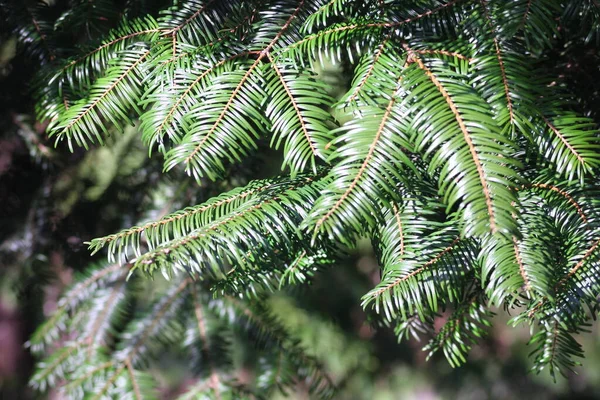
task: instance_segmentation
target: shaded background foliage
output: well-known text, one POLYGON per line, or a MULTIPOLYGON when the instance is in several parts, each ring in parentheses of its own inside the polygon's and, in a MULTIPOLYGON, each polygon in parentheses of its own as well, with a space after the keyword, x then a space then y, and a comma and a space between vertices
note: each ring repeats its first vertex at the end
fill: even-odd
MULTIPOLYGON (((26 386, 33 369, 33 359, 23 344, 41 321, 55 309, 59 294, 89 262, 89 254, 82 243, 125 226, 131 226, 143 217, 154 218, 189 204, 196 204, 227 189, 246 183, 250 177, 273 176, 281 163, 266 144, 245 162, 232 168, 226 181, 201 187, 179 176, 177 170, 163 177, 160 160, 148 159, 136 128, 128 128, 123 136, 114 135, 106 147, 95 148, 88 152, 78 147, 72 154, 63 146, 55 148, 45 135, 45 126, 34 119, 32 94, 37 66, 56 56, 44 48, 20 48, 10 26, 3 24, 0 28, 0 243, 0 398, 33 398, 37 395, 26 386)), ((410 340, 398 345, 391 329, 371 327, 360 305, 360 297, 379 281, 378 266, 369 243, 362 243, 345 260, 346 268, 336 268, 320 273, 310 287, 275 294, 269 304, 307 349, 322 362, 340 386, 339 398, 522 398, 597 398, 600 394, 600 334, 594 325, 592 334, 581 336, 587 356, 579 376, 572 375, 554 385, 546 375, 528 375, 528 332, 507 327, 499 316, 488 338, 471 352, 468 365, 453 370, 439 354, 426 364, 420 343, 410 340)), ((577 91, 578 100, 598 119, 600 75, 597 43, 591 41, 555 55, 553 65, 577 91)), ((86 22, 64 19, 65 29, 58 38, 68 43, 86 35, 95 36, 107 32, 124 12, 141 15, 156 13, 163 3, 141 2, 117 2, 86 22)), ((161 398, 172 398, 189 384, 191 377, 174 353, 162 355, 152 370, 161 387, 161 398)), ((240 350, 233 369, 240 380, 250 373, 255 355, 240 343, 240 350)), ((349 81, 341 69, 332 69, 323 73, 341 86, 349 81)), ((39 11, 57 13, 69 7, 69 1, 57 1, 52 9, 39 11)), ((19 22, 36 16, 3 15, 0 19, 19 22)), ((39 35, 45 27, 34 27, 39 35)), ((298 388, 298 397, 302 398, 302 388, 298 388)), ((53 48, 60 51, 60 43, 53 48)))

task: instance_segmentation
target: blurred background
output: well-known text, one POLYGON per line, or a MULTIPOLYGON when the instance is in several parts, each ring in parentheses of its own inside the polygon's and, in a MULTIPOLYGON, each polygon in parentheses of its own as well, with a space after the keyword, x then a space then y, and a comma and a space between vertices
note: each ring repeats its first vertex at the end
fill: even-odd
MULTIPOLYGON (((128 127, 123 134, 115 134, 106 146, 69 153, 65 147, 55 148, 45 134, 45 126, 35 120, 31 88, 38 66, 17 49, 16 40, 6 27, 0 27, 0 399, 60 398, 55 393, 35 394, 27 385, 36 363, 24 343, 38 325, 53 312, 63 289, 73 281, 74 274, 86 268, 95 258, 91 258, 84 242, 204 200, 225 190, 246 183, 249 178, 277 175, 279 162, 266 143, 244 165, 233 167, 227 181, 199 186, 176 171, 163 176, 161 157, 148 158, 135 127, 128 127)), ((360 242, 340 263, 317 275, 310 285, 274 294, 269 301, 272 309, 285 323, 288 329, 324 366, 341 388, 337 398, 344 399, 600 399, 600 330, 597 325, 591 326, 590 333, 580 337, 586 357, 578 371, 554 383, 548 374, 529 374, 528 327, 512 327, 507 323, 511 316, 499 309, 488 337, 472 349, 467 365, 453 370, 440 354, 427 361, 420 342, 413 339, 398 343, 392 328, 372 325, 360 305, 360 298, 380 280, 378 266, 369 242, 360 242)), ((571 54, 557 54, 556 67, 576 89, 588 109, 597 110, 600 70, 596 48, 593 43, 571 54)), ((189 372, 176 353, 166 353, 150 367, 160 386, 160 399, 172 399, 185 387, 189 372)), ((234 366, 240 379, 249 373, 247 360, 254 356, 240 343, 234 366)), ((335 90, 343 90, 345 76, 333 66, 321 72, 321 78, 329 81, 335 90)), ((308 398, 299 390, 289 398, 308 398)))

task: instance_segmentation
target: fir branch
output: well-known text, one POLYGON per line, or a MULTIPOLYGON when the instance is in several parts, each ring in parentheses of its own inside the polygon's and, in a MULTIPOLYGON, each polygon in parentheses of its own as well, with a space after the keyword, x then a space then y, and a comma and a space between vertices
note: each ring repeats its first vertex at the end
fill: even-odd
POLYGON ((526 293, 530 293, 529 292, 531 288, 531 284, 528 277, 523 263, 523 259, 519 249, 519 243, 516 237, 514 235, 512 239, 513 241, 513 246, 520 273, 524 283, 524 289, 526 293))
POLYGON ((91 275, 81 282, 75 284, 59 302, 57 307, 52 316, 39 327, 32 336, 26 345, 32 348, 33 352, 38 352, 43 349, 45 345, 55 341, 62 330, 60 321, 68 316, 68 312, 76 308, 83 302, 88 299, 90 295, 94 293, 94 289, 104 280, 109 279, 111 274, 118 272, 122 269, 127 270, 127 266, 123 266, 119 264, 114 264, 94 271, 91 275))
POLYGON ((319 31, 320 32, 308 36, 282 49, 280 53, 284 54, 289 52, 294 51, 298 48, 306 47, 307 43, 314 42, 320 42, 323 37, 339 34, 342 32, 367 30, 373 28, 386 28, 384 29, 394 28, 417 21, 435 14, 441 11, 465 0, 452 0, 438 7, 430 9, 410 18, 399 21, 387 22, 376 22, 360 24, 360 23, 339 26, 319 31))
POLYGON ((68 368, 64 364, 72 359, 73 355, 78 353, 80 349, 78 343, 68 343, 60 348, 50 357, 38 364, 38 369, 31 378, 30 383, 32 387, 41 391, 44 391, 50 387, 55 385, 58 380, 64 378, 68 371, 68 368))
POLYGON ((93 323, 91 328, 87 336, 83 341, 88 347, 88 357, 91 357, 98 339, 97 337, 101 329, 102 325, 107 323, 110 316, 111 309, 114 309, 115 303, 119 301, 119 297, 122 296, 126 283, 125 279, 128 271, 124 271, 110 290, 108 299, 103 303, 104 307, 98 316, 92 319, 93 323))
POLYGON ((463 301, 452 314, 439 332, 429 343, 423 350, 429 350, 428 358, 441 349, 452 367, 460 366, 466 362, 466 356, 470 350, 472 345, 487 335, 487 330, 492 324, 488 321, 494 315, 481 304, 481 293, 476 292, 470 298, 463 301))
POLYGON ((284 77, 280 69, 277 65, 275 61, 270 54, 267 55, 271 65, 283 87, 296 114, 301 127, 301 130, 310 148, 313 157, 318 157, 317 150, 309 133, 306 124, 294 95, 292 93, 289 86, 284 77))
POLYGON ((593 255, 600 244, 600 239, 595 241, 593 245, 586 251, 578 263, 570 269, 566 275, 556 284, 554 289, 555 291, 561 287, 578 272, 579 269, 583 267, 587 259, 593 255))
POLYGON ((149 222, 140 226, 127 229, 118 233, 95 239, 89 243, 92 255, 108 245, 109 258, 113 259, 116 255, 118 259, 126 258, 127 247, 135 254, 140 255, 141 250, 139 244, 144 233, 148 244, 152 248, 160 244, 184 235, 200 227, 212 218, 218 217, 247 202, 264 192, 277 188, 281 183, 277 181, 268 180, 266 181, 257 181, 245 188, 237 189, 212 199, 198 206, 190 207, 166 216, 157 221, 149 222))
POLYGON ((392 203, 392 205, 394 213, 394 217, 396 221, 398 229, 398 233, 400 240, 399 247, 400 245, 399 251, 399 255, 400 257, 398 261, 401 261, 404 255, 405 248, 404 239, 403 225, 400 217, 400 213, 396 203, 392 203))
POLYGON ((383 52, 384 49, 391 38, 389 34, 379 46, 375 52, 373 56, 371 64, 367 71, 363 75, 358 85, 354 89, 347 101, 349 103, 353 102, 357 97, 359 93, 373 74, 376 65, 383 52))
POLYGON ((542 118, 546 124, 551 130, 560 140, 566 147, 577 159, 581 165, 585 165, 585 161, 583 158, 575 149, 572 144, 567 141, 564 135, 562 135, 560 131, 544 116, 542 116, 542 118))
POLYGON ((324 223, 339 209, 342 204, 357 187, 358 183, 361 179, 371 160, 377 147, 379 141, 390 116, 393 108, 396 102, 396 97, 392 97, 387 106, 376 131, 372 142, 365 157, 356 174, 345 191, 341 195, 333 205, 332 207, 328 209, 324 215, 318 219, 315 225, 315 232, 317 232, 324 223))
MULTIPOLYGON (((258 334, 258 344, 264 341, 271 341, 276 344, 289 362, 303 366, 303 372, 301 376, 310 386, 310 393, 318 396, 321 398, 331 398, 335 393, 335 387, 332 382, 331 378, 316 359, 306 354, 304 350, 297 342, 287 331, 277 318, 270 313, 265 304, 253 303, 251 307, 241 303, 238 299, 228 296, 224 299, 226 304, 241 311, 249 324, 247 328, 254 329, 257 336, 258 334)), ((288 385, 292 384, 297 382, 289 382, 288 385)))
MULTIPOLYGON (((267 293, 307 281, 361 238, 371 239, 383 278, 361 301, 395 324, 398 337, 429 333, 439 309, 455 309, 445 327, 430 341, 430 350, 443 350, 452 366, 463 363, 472 344, 483 335, 491 315, 488 306, 525 308, 514 320, 539 326, 533 337, 535 369, 568 370, 582 351, 574 338, 598 312, 598 225, 600 214, 597 173, 600 166, 600 138, 584 93, 569 93, 570 80, 552 76, 563 69, 563 60, 545 56, 557 52, 578 60, 572 51, 598 35, 598 12, 591 2, 444 0, 403 2, 339 0, 216 1, 183 0, 159 12, 160 18, 126 19, 95 43, 83 36, 70 44, 68 31, 55 43, 55 27, 90 25, 86 19, 72 21, 91 7, 79 1, 64 6, 56 23, 23 14, 13 21, 19 40, 44 62, 48 49, 57 62, 39 73, 37 113, 50 122, 49 136, 85 147, 140 119, 143 143, 165 154, 164 170, 182 169, 210 192, 252 178, 242 162, 267 145, 282 153, 285 176, 261 180, 184 209, 162 217, 91 241, 93 254, 106 247, 109 260, 134 258, 133 264, 98 266, 67 291, 54 315, 33 335, 29 344, 36 353, 68 332, 81 340, 65 344, 39 364, 31 385, 44 389, 65 379, 64 396, 151 398, 155 385, 144 373, 145 363, 183 336, 186 350, 192 349, 191 371, 197 372, 199 359, 209 366, 182 398, 252 398, 253 392, 235 382, 223 366, 230 361, 229 334, 242 330, 265 351, 256 375, 261 382, 247 384, 260 395, 295 385, 298 375, 320 396, 332 395, 329 379, 262 304, 267 293), (166 294, 152 291, 151 308, 129 307, 139 280, 124 279, 135 268, 151 276, 159 269, 169 280, 184 272, 187 280, 175 279, 166 294), (338 86, 347 92, 340 97, 327 83, 327 61, 341 62, 338 86), (226 177, 234 170, 230 180, 219 184, 209 182, 226 177), (202 281, 189 291, 191 279, 202 281)), ((103 1, 94 12, 111 12, 103 1)))
MULTIPOLYGON (((36 31, 45 47, 47 51, 51 62, 55 60, 56 56, 52 47, 49 45, 47 36, 42 30, 35 14, 31 10, 27 5, 25 8, 29 14, 36 31)), ((38 6, 46 3, 39 1, 38 6)))
POLYGON ((488 26, 491 28, 496 57, 498 62, 501 74, 508 109, 509 113, 509 120, 510 124, 513 124, 515 118, 513 109, 513 105, 510 93, 511 93, 507 76, 506 69, 503 58, 495 27, 491 18, 489 14, 487 0, 480 0, 488 26))
MULTIPOLYGON (((162 144, 162 139, 169 123, 177 116, 176 112, 179 112, 179 108, 184 105, 183 101, 187 99, 192 93, 195 87, 199 84, 208 76, 224 65, 238 58, 244 58, 256 54, 252 52, 243 52, 231 56, 209 66, 192 81, 190 82, 167 110, 165 116, 161 116, 158 124, 152 122, 155 118, 153 114, 147 114, 142 116, 142 129, 146 132, 144 135, 145 142, 150 145, 155 141, 162 144)), ((178 143, 177 135, 170 134, 170 138, 175 138, 178 143)), ((162 113, 162 109, 157 111, 162 113)))
POLYGON ((107 361, 90 368, 86 371, 78 371, 78 373, 84 372, 84 373, 75 377, 75 379, 71 380, 67 383, 63 389, 66 390, 78 388, 84 385, 86 381, 87 381, 95 375, 100 372, 106 371, 115 366, 115 362, 111 360, 112 361, 107 361))
POLYGON ((545 367, 549 367, 550 374, 555 381, 556 379, 555 373, 557 369, 564 377, 566 371, 571 370, 575 366, 581 364, 572 360, 573 357, 583 357, 581 346, 572 336, 573 333, 578 333, 578 330, 570 331, 564 328, 557 320, 552 321, 543 321, 540 325, 541 329, 532 338, 529 343, 531 345, 537 345, 537 347, 532 353, 535 357, 536 363, 532 370, 539 374, 545 367))
POLYGON ((148 29, 130 33, 113 39, 101 45, 81 56, 73 60, 60 69, 55 75, 55 77, 62 75, 72 67, 81 63, 86 60, 110 47, 133 38, 151 33, 163 32, 160 28, 151 28, 153 29, 148 29))
MULTIPOLYGON (((560 289, 566 285, 586 263, 589 258, 594 255, 597 249, 600 244, 600 239, 597 239, 586 251, 582 256, 580 260, 573 266, 569 270, 554 286, 552 289, 555 294, 560 289)), ((537 312, 543 309, 543 307, 547 305, 550 299, 548 297, 544 297, 533 307, 527 312, 528 317, 530 318, 534 317, 537 312)))
POLYGON ((179 296, 187 287, 191 282, 190 278, 184 280, 170 293, 169 297, 165 298, 160 306, 155 312, 152 317, 152 322, 139 333, 139 338, 135 339, 130 349, 126 351, 123 359, 119 361, 119 365, 106 381, 93 398, 93 400, 98 400, 102 398, 107 391, 119 376, 123 370, 127 368, 128 363, 132 363, 133 359, 153 333, 156 326, 171 306, 180 296, 179 296))
POLYGON ((451 258, 455 256, 458 261, 464 256, 461 250, 454 255, 450 254, 455 251, 460 242, 458 237, 446 247, 437 252, 419 265, 415 262, 407 262, 399 264, 396 270, 391 269, 378 285, 364 296, 362 303, 363 309, 370 305, 379 313, 382 307, 386 317, 389 321, 395 318, 397 310, 405 320, 416 311, 422 319, 429 312, 436 312, 438 305, 438 296, 454 297, 454 291, 461 290, 457 279, 460 274, 468 271, 457 271, 457 266, 451 258), (447 265, 440 265, 440 272, 435 271, 430 268, 442 261, 446 256, 450 256, 447 265), (421 283, 420 277, 426 274, 432 278, 429 283, 421 283), (411 299, 422 299, 422 303, 417 301, 411 299))
POLYGON ((189 24, 196 18, 204 12, 215 0, 207 0, 205 4, 198 8, 198 10, 180 24, 179 24, 167 33, 172 36, 172 51, 174 58, 177 51, 177 33, 189 24))
POLYGON ((259 248, 265 250, 274 251, 274 245, 293 246, 294 239, 300 234, 296 226, 302 218, 303 208, 290 207, 293 200, 299 198, 307 202, 300 207, 310 207, 323 182, 310 177, 297 180, 269 198, 242 204, 238 209, 214 219, 211 223, 201 226, 182 237, 168 242, 136 258, 134 266, 150 274, 157 268, 182 269, 199 273, 208 273, 221 277, 230 260, 235 260, 243 265, 246 249, 259 248), (224 247, 218 247, 219 257, 214 251, 214 246, 219 243, 229 243, 224 247), (270 214, 269 223, 265 223, 264 218, 270 214), (190 255, 196 261, 190 264, 190 255), (238 234, 231 236, 231 229, 238 234))
MULTIPOLYGON (((227 35, 223 35, 208 43, 202 46, 186 52, 181 52, 177 55, 170 58, 160 63, 160 67, 165 67, 165 65, 176 63, 179 60, 186 58, 188 58, 193 55, 200 54, 209 50, 215 46, 226 41, 231 38, 227 35)), ((241 21, 234 26, 228 29, 228 33, 235 33, 241 28, 248 24, 252 24, 252 23, 256 18, 258 13, 258 9, 254 8, 250 14, 245 16, 241 21)), ((249 50, 248 55, 253 54, 253 52, 249 50)))
POLYGON ((454 116, 467 145, 473 162, 476 168, 483 194, 485 198, 489 221, 489 228, 492 234, 496 233, 498 229, 496 222, 496 218, 494 204, 489 185, 489 178, 484 169, 479 155, 472 138, 472 134, 467 127, 463 118, 451 96, 441 82, 435 75, 412 50, 404 43, 405 49, 412 55, 413 59, 437 88, 447 103, 454 116))
POLYGON ((413 52, 417 54, 426 55, 444 56, 458 59, 470 62, 474 59, 467 56, 457 52, 435 49, 413 49, 413 52))
POLYGON ((458 236, 449 246, 445 248, 424 264, 420 267, 401 277, 396 278, 389 283, 388 283, 383 287, 375 291, 369 296, 375 299, 379 297, 384 293, 389 291, 396 286, 405 281, 419 274, 424 271, 429 267, 433 265, 441 258, 446 254, 452 251, 456 244, 461 240, 458 236))
POLYGON ((574 207, 584 223, 588 223, 588 218, 585 213, 582 206, 567 192, 559 187, 554 185, 542 183, 534 183, 526 185, 522 185, 521 189, 525 189, 529 187, 534 188, 539 188, 552 191, 558 194, 563 197, 574 207))
MULTIPOLYGON (((269 53, 282 36, 297 15, 304 4, 304 0, 301 0, 296 8, 279 31, 263 50, 261 50, 257 58, 242 77, 237 85, 233 90, 227 101, 224 105, 220 113, 208 131, 204 135, 204 136, 197 144, 193 142, 193 149, 183 158, 183 162, 189 174, 193 168, 193 174, 197 177, 201 176, 201 172, 197 168, 196 164, 191 162, 222 122, 225 116, 230 110, 236 98, 250 77, 261 62, 269 53)), ((167 155, 167 165, 172 168, 175 164, 174 161, 178 159, 173 157, 173 154, 177 157, 179 152, 175 148, 176 152, 167 155)))
POLYGON ((100 132, 108 130, 104 125, 99 127, 95 124, 105 119, 115 122, 129 119, 127 113, 130 108, 137 108, 136 90, 139 97, 139 87, 128 91, 129 97, 121 97, 121 87, 135 83, 140 72, 135 70, 148 57, 151 51, 133 50, 124 56, 122 63, 116 64, 103 80, 98 81, 91 91, 91 102, 84 100, 73 106, 50 125, 51 136, 56 136, 56 142, 61 141, 66 137, 69 147, 73 152, 72 140, 80 146, 88 148, 88 140, 93 142, 95 138, 100 143, 104 143, 100 132))
POLYGON ((518 30, 520 30, 524 28, 530 15, 531 9, 531 7, 533 0, 527 0, 527 6, 525 11, 523 14, 522 20, 519 26, 518 30))

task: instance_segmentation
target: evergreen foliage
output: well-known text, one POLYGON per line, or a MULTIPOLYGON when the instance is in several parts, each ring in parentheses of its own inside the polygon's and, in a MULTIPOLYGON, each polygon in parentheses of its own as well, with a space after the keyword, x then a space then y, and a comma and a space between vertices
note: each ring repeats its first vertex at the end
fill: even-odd
POLYGON ((66 379, 64 389, 74 397, 151 397, 152 385, 143 370, 162 347, 184 344, 201 379, 184 398, 235 398, 284 389, 299 376, 320 396, 332 395, 330 381, 279 325, 259 299, 267 292, 304 282, 319 269, 331 265, 360 237, 371 238, 381 266, 381 282, 363 297, 363 306, 394 327, 400 340, 408 335, 429 337, 428 352, 442 351, 453 366, 463 364, 472 345, 485 335, 496 306, 514 313, 513 323, 531 325, 533 370, 566 373, 583 353, 575 337, 597 316, 599 288, 600 136, 590 111, 557 72, 552 58, 561 48, 598 40, 600 9, 594 0, 471 0, 355 1, 351 0, 175 1, 153 16, 145 12, 146 2, 130 1, 117 13, 101 0, 91 12, 83 1, 42 20, 38 3, 15 11, 15 31, 27 52, 44 63, 37 86, 38 117, 49 122, 48 133, 58 144, 72 148, 102 143, 112 130, 138 121, 143 143, 164 157, 164 171, 182 170, 204 187, 227 176, 230 169, 268 146, 281 151, 281 176, 252 182, 197 205, 92 241, 89 249, 108 253, 110 265, 99 265, 65 294, 58 312, 31 338, 31 347, 41 351, 66 331, 71 339, 42 361, 32 384, 42 390, 66 379), (242 388, 227 377, 227 332, 240 328, 265 351, 264 376, 257 377, 257 384, 242 388), (158 272, 170 280, 171 291, 146 307, 127 310, 129 293, 149 284, 141 278, 158 272), (340 64, 351 78, 339 100, 317 74, 328 60, 340 64), (61 48, 61 36, 69 28, 87 31, 79 48, 61 48), (444 326, 436 332, 433 322, 446 317, 444 326), (97 13, 108 20, 98 28, 97 13))

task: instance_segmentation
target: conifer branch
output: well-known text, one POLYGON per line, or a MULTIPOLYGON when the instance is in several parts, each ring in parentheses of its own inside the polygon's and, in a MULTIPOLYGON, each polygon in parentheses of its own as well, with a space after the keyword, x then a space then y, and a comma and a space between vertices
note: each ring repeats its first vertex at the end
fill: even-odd
POLYGON ((513 243, 513 246, 517 263, 519 267, 520 274, 523 280, 524 284, 524 288, 525 292, 529 292, 531 288, 531 284, 526 271, 521 253, 519 249, 519 243, 516 237, 514 235, 512 239, 513 243))
POLYGON ((165 117, 161 121, 156 131, 155 135, 157 136, 161 134, 164 130, 166 125, 170 122, 175 112, 181 104, 184 99, 189 96, 194 87, 198 84, 207 76, 211 73, 217 68, 222 66, 227 63, 237 58, 244 57, 248 56, 252 54, 251 52, 245 52, 243 53, 236 54, 226 59, 220 61, 216 63, 212 66, 207 69, 202 73, 193 81, 190 84, 181 94, 170 108, 165 117))
POLYGON ((288 277, 295 274, 295 273, 300 266, 302 262, 306 257, 307 255, 307 251, 303 250, 301 254, 292 262, 290 266, 286 268, 286 269, 282 275, 279 282, 279 288, 280 290, 283 286, 285 282, 286 277, 288 277))
POLYGON ((151 33, 155 33, 164 31, 159 28, 153 28, 127 34, 111 40, 92 50, 74 60, 70 62, 60 69, 56 75, 60 75, 67 70, 72 67, 90 58, 96 54, 120 42, 126 41, 130 39, 138 36, 142 36, 151 33))
POLYGON ((81 297, 100 281, 108 277, 109 275, 122 269, 127 269, 127 266, 123 266, 119 264, 114 264, 104 268, 100 269, 91 274, 88 278, 77 284, 70 289, 65 297, 62 298, 52 316, 42 325, 35 332, 28 343, 33 349, 39 348, 42 343, 55 338, 50 334, 56 327, 60 319, 65 317, 67 312, 79 303, 81 297))
MULTIPOLYGON (((579 262, 569 269, 568 273, 566 274, 554 285, 553 290, 555 292, 566 284, 585 264, 587 260, 595 253, 597 249, 600 244, 600 239, 595 241, 591 247, 585 252, 579 262)), ((548 297, 543 297, 527 314, 530 319, 549 301, 548 297)))
POLYGON ((593 245, 587 250, 579 262, 569 270, 567 274, 556 284, 554 290, 556 290, 563 286, 566 282, 574 276, 577 272, 585 263, 587 259, 593 255, 600 244, 600 239, 595 241, 593 245))
POLYGON ((339 208, 357 186, 369 164, 376 150, 379 141, 397 100, 395 96, 392 96, 391 100, 389 101, 375 134, 368 151, 356 174, 347 188, 333 205, 315 224, 315 234, 323 223, 329 219, 339 208))
MULTIPOLYGON (((23 5, 28 14, 34 26, 35 30, 39 36, 48 54, 50 62, 56 60, 56 55, 52 46, 50 46, 48 42, 48 38, 41 28, 38 20, 35 14, 33 13, 28 5, 23 5)), ((46 4, 39 2, 42 4, 46 4)))
POLYGON ((551 130, 560 140, 567 148, 577 159, 581 164, 581 165, 585 165, 585 161, 581 155, 577 152, 573 146, 557 128, 544 116, 542 116, 542 118, 546 124, 551 130))
POLYGON ((45 368, 37 373, 34 377, 35 381, 40 382, 44 381, 54 372, 56 368, 71 356, 73 352, 78 352, 78 345, 75 343, 63 347, 60 351, 57 357, 55 357, 49 365, 45 365, 45 368))
POLYGON ((363 76, 360 82, 356 87, 348 99, 348 102, 351 102, 355 100, 361 90, 372 75, 374 69, 377 62, 381 56, 386 45, 392 36, 388 35, 380 45, 374 54, 372 63, 367 71, 363 76))
POLYGON ((126 354, 125 358, 120 363, 120 364, 110 376, 105 383, 95 395, 92 400, 100 400, 106 392, 119 376, 124 369, 127 368, 127 364, 132 362, 132 359, 149 338, 157 323, 161 320, 163 316, 168 310, 173 303, 192 281, 189 278, 182 281, 156 312, 152 320, 151 324, 146 327, 141 333, 140 331, 141 336, 135 341, 133 347, 126 354))
POLYGON ((366 169, 375 149, 376 145, 379 140, 385 122, 389 116, 392 107, 396 99, 393 99, 389 104, 383 117, 382 121, 368 152, 366 157, 358 172, 348 188, 346 190, 333 206, 316 224, 316 230, 335 212, 349 195, 356 187, 358 182, 361 178, 365 170, 366 169))
POLYGON ((493 205, 493 201, 488 182, 488 178, 483 167, 481 160, 473 141, 471 134, 464 121, 461 114, 451 96, 441 82, 435 75, 412 50, 404 43, 405 49, 412 55, 413 59, 417 64, 426 74, 442 95, 453 113, 462 133, 479 176, 480 184, 484 195, 488 213, 490 228, 490 232, 495 233, 498 229, 496 223, 495 211, 493 205))
POLYGON ((405 248, 404 239, 403 226, 402 221, 400 217, 400 213, 396 203, 392 203, 394 214, 398 229, 400 241, 400 252, 399 250, 400 260, 401 260, 404 255, 405 248))
POLYGON ((377 22, 361 24, 354 24, 344 25, 319 31, 318 33, 310 35, 281 50, 281 53, 285 53, 293 50, 299 47, 305 46, 307 42, 312 42, 320 40, 322 37, 348 31, 355 31, 373 28, 382 28, 386 29, 390 28, 394 28, 417 21, 424 18, 435 14, 441 11, 465 0, 452 0, 438 7, 428 10, 413 17, 404 20, 391 22, 377 22))
MULTIPOLYGON (((57 142, 66 136, 70 147, 72 151, 72 145, 71 141, 73 137, 77 143, 87 148, 87 143, 83 135, 84 134, 91 139, 94 135, 101 144, 103 142, 98 129, 90 132, 86 129, 87 121, 91 119, 94 120, 99 120, 99 114, 103 109, 106 113, 106 108, 99 108, 109 96, 114 94, 116 88, 118 88, 147 57, 151 53, 151 49, 138 56, 127 68, 123 69, 120 75, 116 76, 110 81, 106 87, 102 87, 100 92, 94 93, 93 101, 89 104, 86 104, 79 108, 77 113, 71 118, 61 124, 60 121, 55 121, 58 126, 53 128, 53 134, 57 136, 57 142)), ((102 127, 103 131, 106 128, 102 127)))
POLYGON ((513 103, 510 95, 511 91, 510 89, 505 66, 498 39, 496 29, 491 18, 489 14, 487 0, 481 0, 481 4, 483 8, 485 17, 490 28, 492 32, 494 46, 496 55, 500 69, 503 84, 507 103, 507 107, 509 112, 509 120, 512 125, 515 119, 513 108, 513 103))
MULTIPOLYGON (((164 217, 157 221, 147 223, 138 227, 134 227, 130 229, 95 240, 91 243, 90 248, 93 249, 92 255, 111 242, 122 241, 130 237, 141 234, 149 230, 159 230, 157 234, 163 237, 167 234, 160 230, 169 228, 173 224, 181 220, 190 220, 208 211, 214 210, 232 203, 244 200, 260 193, 268 190, 276 184, 274 181, 260 186, 247 189, 233 195, 198 206, 189 208, 164 217)), ((193 223, 189 222, 190 226, 193 223)))
POLYGON ((293 94, 292 94, 288 84, 285 80, 280 70, 275 61, 270 54, 267 54, 270 64, 273 68, 281 83, 293 107, 296 114, 301 127, 302 132, 307 142, 314 157, 318 157, 318 153, 314 145, 310 135, 307 128, 306 123, 293 94))
POLYGON ((173 56, 174 58, 177 51, 177 33, 205 11, 207 7, 209 7, 215 0, 209 0, 188 18, 185 21, 174 28, 168 33, 172 36, 172 48, 173 56))
POLYGON ((246 72, 232 93, 220 114, 210 129, 190 153, 184 160, 185 165, 188 170, 190 162, 203 147, 204 145, 222 122, 225 116, 230 109, 236 97, 242 89, 242 88, 261 61, 265 54, 260 54, 258 58, 254 62, 246 72))
POLYGON ((92 377, 97 373, 101 371, 105 371, 114 366, 114 361, 107 361, 100 364, 85 372, 84 374, 69 382, 68 383, 65 388, 70 388, 68 387, 76 388, 81 386, 85 382, 92 377))
POLYGON ((413 49, 413 53, 424 55, 440 55, 455 58, 466 61, 471 62, 474 60, 460 53, 456 52, 449 51, 436 49, 413 49))
POLYGON ((229 111, 234 101, 251 75, 264 58, 268 56, 271 50, 279 40, 283 34, 288 28, 304 4, 304 0, 301 0, 298 6, 277 34, 259 54, 256 60, 249 68, 243 76, 240 81, 231 94, 224 106, 223 109, 209 130, 190 153, 184 160, 184 164, 186 165, 186 170, 189 170, 191 161, 202 148, 203 146, 221 123, 226 115, 229 111))
POLYGON ((167 256, 174 251, 191 243, 197 239, 207 236, 208 233, 216 230, 222 226, 236 220, 240 220, 244 218, 249 214, 255 212, 268 205, 275 202, 280 198, 275 197, 265 202, 253 205, 235 214, 215 222, 178 240, 173 241, 167 245, 163 247, 147 253, 135 260, 135 265, 145 264, 146 265, 154 263, 156 255, 162 255, 167 256))
POLYGON ((445 255, 453 250, 456 245, 460 241, 460 237, 457 237, 451 244, 438 253, 432 258, 426 262, 420 267, 403 276, 396 278, 386 285, 370 294, 369 297, 375 299, 379 297, 384 293, 389 292, 389 291, 403 282, 418 275, 437 262, 445 255))
POLYGON ((532 1, 534 0, 528 0, 526 9, 523 15, 522 20, 519 26, 519 30, 523 29, 525 26, 529 17, 531 9, 532 1))
MULTIPOLYGON (((229 36, 223 35, 199 48, 196 48, 190 51, 186 52, 180 52, 180 54, 172 57, 167 60, 161 62, 160 66, 163 67, 168 64, 174 63, 181 59, 188 57, 199 52, 199 50, 203 51, 209 49, 218 44, 224 42, 228 39, 229 36)), ((251 13, 251 14, 244 17, 241 22, 240 22, 233 27, 228 29, 229 33, 234 33, 246 24, 253 22, 257 15, 258 9, 254 8, 251 13)), ((248 56, 254 52, 249 51, 248 56)))
POLYGON ((533 183, 535 184, 523 185, 522 190, 528 187, 539 188, 549 190, 559 194, 563 197, 574 207, 584 223, 588 223, 588 218, 585 213, 581 205, 568 193, 562 189, 554 185, 547 184, 541 183, 533 183))
POLYGON ((124 289, 126 281, 125 282, 126 275, 124 272, 118 279, 115 285, 112 287, 110 295, 108 299, 105 304, 105 307, 102 311, 99 316, 97 316, 90 331, 88 335, 84 340, 88 347, 88 357, 92 358, 91 357, 94 349, 94 345, 96 341, 98 333, 102 324, 104 323, 109 316, 109 313, 114 304, 118 299, 119 293, 124 289))

